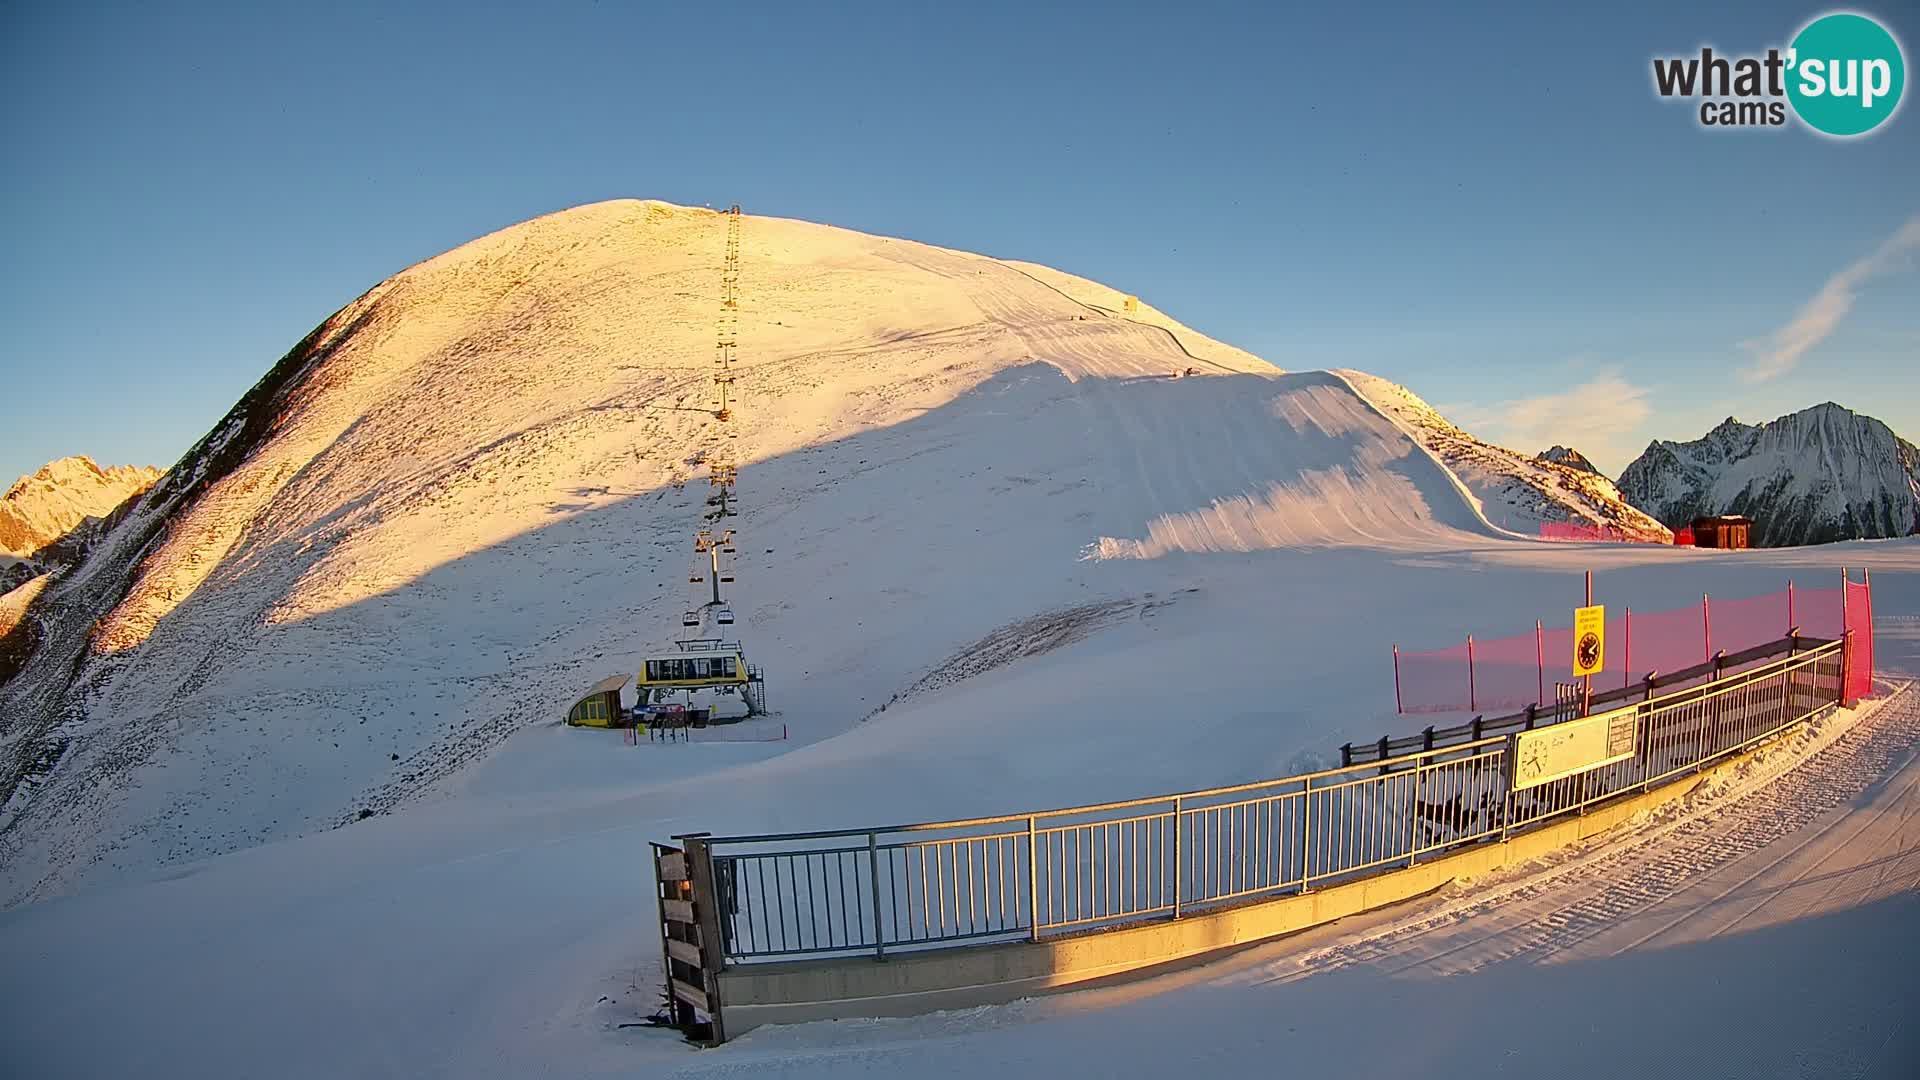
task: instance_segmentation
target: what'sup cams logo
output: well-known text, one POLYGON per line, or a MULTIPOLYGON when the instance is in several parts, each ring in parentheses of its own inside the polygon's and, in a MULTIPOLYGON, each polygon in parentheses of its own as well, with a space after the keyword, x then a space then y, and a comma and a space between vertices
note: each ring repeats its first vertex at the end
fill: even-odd
POLYGON ((1865 135, 1884 125, 1898 109, 1905 83, 1904 57, 1898 42, 1884 25, 1864 15, 1841 11, 1817 17, 1800 30, 1785 49, 1769 48, 1764 56, 1726 57, 1704 46, 1698 56, 1658 57, 1652 60, 1654 88, 1661 98, 1699 99, 1698 123, 1708 128, 1777 127, 1787 124, 1789 112, 1818 133, 1843 138, 1865 135))

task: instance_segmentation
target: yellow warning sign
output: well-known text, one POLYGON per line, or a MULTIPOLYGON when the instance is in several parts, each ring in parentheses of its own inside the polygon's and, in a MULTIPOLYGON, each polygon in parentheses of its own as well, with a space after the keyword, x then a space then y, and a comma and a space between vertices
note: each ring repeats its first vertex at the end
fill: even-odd
POLYGON ((1574 615, 1572 672, 1575 677, 1597 674, 1603 671, 1605 650, 1604 645, 1604 605, 1576 608, 1574 615))

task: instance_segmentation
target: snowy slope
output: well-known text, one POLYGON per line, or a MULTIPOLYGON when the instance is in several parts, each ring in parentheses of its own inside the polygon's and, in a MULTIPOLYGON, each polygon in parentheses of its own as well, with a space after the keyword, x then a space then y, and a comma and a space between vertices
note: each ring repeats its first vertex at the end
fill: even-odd
MULTIPOLYGON (((26 675, 0 689, 12 749, 65 751, 14 794, 1 847, 0 1008, 19 1031, 9 1058, 27 1075, 434 1076, 1243 1074, 1298 1060, 1323 1073, 1467 1073, 1518 1049, 1527 1076, 1550 1073, 1573 1039, 1605 1068, 1674 1058, 1698 1001, 1730 969, 1746 1041, 1792 1062, 1805 1027, 1830 1042, 1852 1003, 1750 1036, 1785 976, 1842 979, 1916 970, 1898 935, 1910 908, 1831 937, 1722 939, 1706 970, 1648 952, 1606 971, 1615 1008, 1593 1028, 1591 969, 1518 968, 1486 983, 1395 981, 1351 965, 1300 984, 1231 979, 1150 1000, 1141 986, 909 1022, 766 1029, 711 1053, 632 1024, 658 1007, 659 935, 635 912, 650 901, 645 842, 692 830, 738 833, 994 814, 1278 776, 1328 762, 1339 743, 1417 728, 1393 712, 1390 646, 1520 630, 1579 602, 1582 570, 1594 569, 1596 599, 1646 610, 1832 579, 1837 563, 1871 566, 1882 616, 1920 614, 1920 540, 1702 561, 1672 547, 1519 543, 1484 526, 1460 478, 1355 387, 1357 373, 1210 372, 1234 354, 1187 331, 1101 315, 1101 291, 959 253, 756 216, 744 224, 738 437, 715 435, 703 408, 723 231, 714 214, 631 201, 585 208, 513 228, 396 275, 295 347, 73 573, 44 587, 46 638, 26 675), (705 478, 694 453, 731 445, 741 464, 740 631, 794 737, 787 743, 651 745, 552 723, 574 693, 675 634, 705 478), (1546 998, 1541 1024, 1487 1028, 1487 1019, 1546 998), (1381 1002, 1420 1031, 1380 1045, 1381 1002)), ((1537 890, 1491 946, 1554 942, 1559 910, 1588 911, 1587 892, 1541 907, 1537 890)), ((1875 1022, 1909 993, 1850 981, 1875 1022)), ((1882 663, 1914 665, 1920 640, 1882 636, 1882 663)))
POLYGON ((1730 417, 1699 439, 1687 443, 1656 441, 1621 474, 1620 490, 1634 504, 1676 529, 1701 514, 1737 513, 1753 518, 1752 543, 1766 547, 1907 535, 1920 529, 1920 451, 1879 421, 1829 402, 1758 425, 1745 425, 1730 417))
POLYGON ((0 499, 0 554, 23 558, 31 556, 63 536, 89 517, 105 517, 128 499, 143 492, 159 479, 162 470, 132 465, 103 468, 84 455, 57 460, 16 481, 0 499))
POLYGON ((1107 286, 1035 263, 1008 260, 1005 265, 1021 271, 1098 313, 1109 316, 1122 316, 1131 321, 1161 328, 1167 331, 1176 349, 1206 368, 1238 372, 1268 372, 1276 370, 1267 361, 1232 346, 1207 338, 1137 297, 1131 311, 1125 306, 1129 296, 1107 286))
POLYGON ((1920 663, 1920 541, 1899 541, 1705 561, 1649 544, 1596 548, 1496 542, 1452 553, 1290 552, 1184 560, 1201 590, 1074 646, 931 693, 855 731, 778 755, 765 746, 622 746, 618 733, 529 726, 440 797, 344 828, 169 869, 166 873, 0 913, 0 1005, 17 1030, 9 1058, 24 1075, 588 1077, 699 1076, 1262 1075, 1283 1058, 1328 1076, 1480 1075, 1490 1058, 1525 1076, 1700 1076, 1702 1059, 1732 1063, 1710 1075, 1908 1075, 1917 1043, 1884 1041, 1915 988, 1913 701, 1904 713, 1843 714, 1788 752, 1813 770, 1770 799, 1653 821, 1634 848, 1596 850, 1515 878, 1458 888, 1381 913, 1387 924, 1353 919, 1161 980, 921 1018, 763 1028, 714 1051, 694 1051, 671 1032, 628 1026, 658 1007, 659 935, 637 911, 653 888, 644 845, 675 833, 895 822, 968 806, 994 811, 1072 803, 1103 784, 1137 795, 1170 777, 1244 780, 1283 766, 1301 731, 1324 749, 1355 733, 1355 704, 1391 677, 1346 662, 1375 623, 1415 626, 1432 615, 1508 621, 1559 594, 1572 603, 1585 565, 1608 603, 1649 604, 1690 590, 1752 596, 1794 572, 1830 581, 1831 561, 1873 566, 1883 664, 1920 663), (1073 711, 1076 696, 1141 667, 1163 680, 1158 695, 1122 685, 1088 714, 1073 711), (1174 665, 1249 692, 1279 689, 1234 706, 1174 665), (1778 1008, 1782 985, 1794 987, 1798 1023, 1753 1023, 1778 1008), (1487 1024, 1519 1001, 1533 1008, 1525 1024, 1487 1024), (1378 1038, 1383 1007, 1396 1017, 1396 1038, 1378 1038))
MULTIPOLYGON (((1140 321, 1103 309, 1111 291, 1050 270, 800 222, 751 217, 744 221, 737 418, 723 428, 708 411, 724 222, 713 212, 631 200, 584 207, 503 230, 385 280, 308 336, 153 492, 87 565, 40 597, 51 614, 27 672, 0 689, 14 778, 0 823, 4 900, 16 902, 338 824, 428 789, 526 724, 559 716, 582 688, 677 638, 708 461, 730 455, 742 468, 737 626, 797 744, 832 737, 997 631, 1101 600, 1135 606, 1195 585, 1191 556, 1358 547, 1397 551, 1454 549, 1488 532, 1448 472, 1339 376, 1283 373, 1143 307, 1140 321)), ((1102 694, 1066 694, 1062 736, 1166 682, 1140 665, 1115 668, 1102 694)), ((1203 596, 1184 603, 1198 649, 1235 604, 1203 596)), ((1264 672, 1249 668, 1210 688, 1208 701, 1254 701, 1264 672)))
POLYGON ((1494 526, 1526 536, 1535 536, 1542 521, 1564 521, 1609 526, 1659 542, 1671 542, 1671 530, 1626 502, 1614 484, 1589 466, 1534 458, 1483 442, 1448 422, 1438 411, 1404 387, 1364 372, 1342 371, 1344 376, 1374 404, 1390 415, 1463 482, 1494 526))

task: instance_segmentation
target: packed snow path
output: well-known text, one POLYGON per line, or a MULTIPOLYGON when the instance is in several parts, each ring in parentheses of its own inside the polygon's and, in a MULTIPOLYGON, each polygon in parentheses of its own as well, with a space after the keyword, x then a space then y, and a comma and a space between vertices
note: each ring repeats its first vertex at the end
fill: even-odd
POLYGON ((1511 881, 1478 885, 1352 924, 1326 927, 1211 966, 1143 984, 908 1020, 828 1023, 761 1029, 681 1070, 680 1076, 1035 1075, 1074 1067, 1096 1075, 1259 1075, 1286 1061, 1288 1072, 1318 1076, 1912 1076, 1920 1062, 1920 1030, 1909 1014, 1920 993, 1920 939, 1913 931, 1920 907, 1920 690, 1906 687, 1861 717, 1842 714, 1710 784, 1695 800, 1638 824, 1632 835, 1517 872, 1511 881))
POLYGON ((1372 963, 1392 973, 1460 974, 1513 958, 1547 962, 1679 944, 1896 896, 1920 886, 1920 765, 1913 756, 1920 739, 1920 692, 1905 690, 1822 752, 1748 793, 1571 862, 1565 869, 1530 878, 1518 887, 1490 889, 1461 904, 1398 926, 1393 931, 1313 955, 1302 971, 1316 971, 1351 963, 1372 963))
MULTIPOLYGON (((1861 713, 1839 713, 1807 742, 1754 763, 1703 804, 1646 823, 1617 850, 1598 846, 1548 867, 1299 936, 1153 981, 930 1017, 763 1028, 714 1051, 695 1051, 666 1030, 622 1028, 658 1006, 658 938, 634 907, 647 886, 643 839, 713 825, 713 806, 681 803, 666 787, 634 787, 643 752, 569 756, 592 743, 564 730, 536 732, 445 800, 357 826, 187 866, 160 879, 0 912, 0 1009, 10 1021, 9 1063, 22 1075, 370 1076, 792 1076, 1273 1075, 1276 1061, 1303 1075, 1596 1076, 1911 1075, 1920 1046, 1893 1018, 1920 993, 1915 847, 1920 841, 1920 692, 1910 691, 1861 713), (1615 921, 1578 921, 1613 908, 1615 921)), ((852 774, 833 767, 834 741, 733 771, 726 787, 739 798, 824 806, 799 780, 841 790, 881 774, 856 757, 852 774)), ((923 756, 959 760, 927 730, 893 719, 872 736, 905 736, 923 756)), ((680 751, 753 757, 759 747, 676 747, 680 751)), ((1014 774, 995 797, 1004 804, 1035 782, 1014 774)), ((1881 635, 1886 651, 1911 661, 1912 641, 1881 635)), ((1075 738, 1076 763, 1096 744, 1075 738)))

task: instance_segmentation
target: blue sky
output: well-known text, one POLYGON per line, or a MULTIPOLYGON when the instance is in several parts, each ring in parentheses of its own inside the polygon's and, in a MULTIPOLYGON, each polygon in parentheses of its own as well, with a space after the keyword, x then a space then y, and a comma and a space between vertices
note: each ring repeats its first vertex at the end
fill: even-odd
MULTIPOLYGON (((0 478, 67 454, 169 465, 305 332, 380 278, 469 239, 544 212, 616 196, 726 205, 1050 264, 1137 293, 1192 325, 1290 368, 1354 366, 1404 382, 1471 429, 1528 451, 1570 440, 1616 471, 1651 437, 1693 438, 1729 413, 1756 422, 1829 398, 1879 417, 1920 438, 1920 225, 1920 122, 1911 103, 1875 136, 1843 143, 1790 128, 1716 133, 1651 91, 1651 57, 1778 46, 1825 7, 1771 2, 1355 6, 1317 12, 1214 6, 899 3, 711 7, 625 4, 512 5, 5 6, 0 12, 0 226, 0 478)), ((1861 7, 1892 27, 1913 62, 1920 17, 1908 3, 1861 7)))

